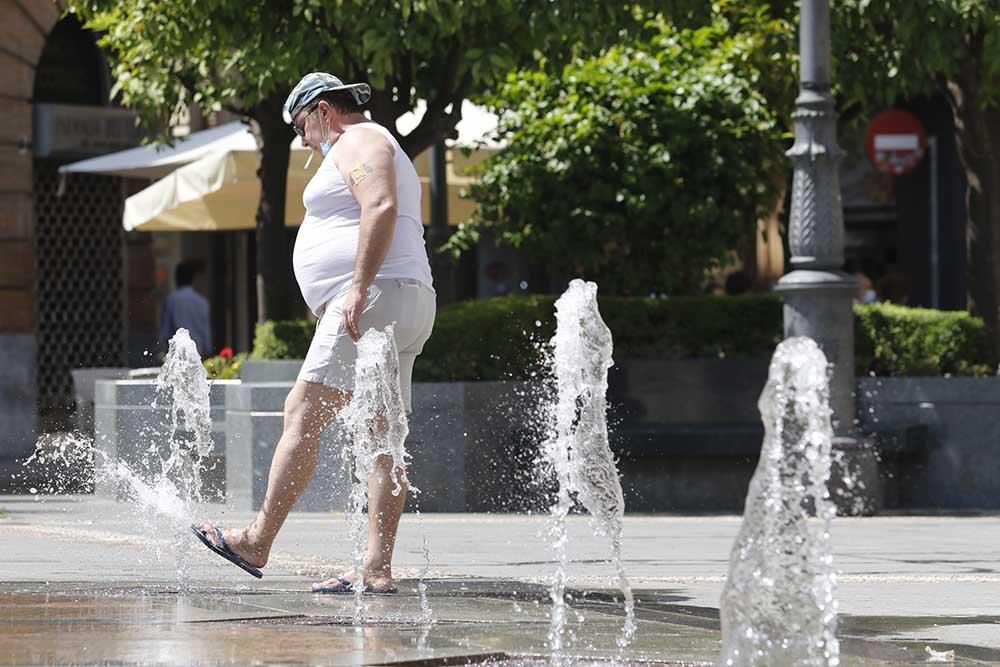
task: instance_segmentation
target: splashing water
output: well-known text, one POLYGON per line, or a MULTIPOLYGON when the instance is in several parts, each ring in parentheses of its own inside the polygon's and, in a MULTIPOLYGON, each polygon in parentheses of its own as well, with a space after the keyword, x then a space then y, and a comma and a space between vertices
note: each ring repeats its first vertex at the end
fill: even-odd
MULTIPOLYGON (((350 452, 345 452, 345 461, 350 461, 353 465, 349 520, 353 543, 355 607, 355 622, 360 623, 364 616, 363 588, 363 571, 366 541, 366 520, 364 509, 367 503, 368 479, 374 471, 376 458, 386 455, 392 459, 390 478, 394 486, 392 493, 397 496, 403 491, 403 483, 408 483, 404 473, 409 458, 404 446, 409 429, 399 382, 399 362, 392 324, 383 331, 369 329, 356 344, 358 353, 355 369, 355 387, 351 401, 339 416, 347 432, 350 452)), ((420 492, 415 487, 409 486, 413 493, 420 492)))
POLYGON ((782 341, 771 360, 768 380, 758 403, 765 429, 761 456, 748 490, 743 523, 731 553, 730 568, 720 603, 723 641, 719 665, 762 666, 804 665, 829 666, 839 665, 839 644, 836 637, 837 605, 835 598, 835 577, 829 529, 835 510, 827 488, 831 463, 832 433, 827 359, 814 341, 800 337, 782 341))
POLYGON ((421 611, 420 618, 421 623, 427 625, 433 623, 433 615, 429 600, 427 593, 427 588, 426 579, 429 573, 431 564, 429 547, 426 532, 422 531, 422 545, 421 549, 424 563, 418 576, 418 591, 421 611))
POLYGON ((543 446, 545 457, 558 482, 556 501, 552 507, 552 547, 558 562, 550 593, 553 605, 549 641, 555 660, 560 660, 566 619, 565 589, 567 580, 568 544, 566 518, 572 506, 574 497, 592 514, 598 534, 609 539, 612 560, 625 601, 626 618, 618 646, 624 648, 631 641, 636 630, 633 595, 623 567, 621 553, 624 507, 623 494, 615 461, 609 447, 606 417, 607 370, 612 366, 613 343, 611 333, 597 309, 597 284, 576 279, 556 302, 557 331, 553 341, 552 365, 556 388, 555 402, 551 409, 552 430, 543 446))
MULTIPOLYGON (((177 565, 178 579, 185 580, 188 567, 190 518, 193 514, 193 503, 201 502, 201 459, 212 451, 209 388, 206 374, 194 343, 185 329, 178 329, 171 342, 157 381, 157 398, 154 407, 169 406, 171 433, 164 440, 164 434, 149 426, 149 444, 136 461, 127 462, 118 458, 111 458, 89 438, 76 434, 41 437, 33 455, 25 461, 25 466, 55 465, 64 470, 78 470, 92 466, 96 483, 114 490, 114 495, 125 502, 133 524, 142 529, 148 547, 142 555, 158 560, 170 557, 177 565)), ((58 493, 62 479, 53 479, 49 491, 58 493)))
POLYGON ((180 328, 169 342, 169 349, 157 378, 158 405, 160 398, 169 401, 172 427, 171 444, 168 456, 162 462, 162 477, 174 479, 178 485, 181 498, 202 502, 201 459, 209 455, 212 448, 211 433, 210 390, 207 380, 207 375, 196 346, 186 329, 180 328))

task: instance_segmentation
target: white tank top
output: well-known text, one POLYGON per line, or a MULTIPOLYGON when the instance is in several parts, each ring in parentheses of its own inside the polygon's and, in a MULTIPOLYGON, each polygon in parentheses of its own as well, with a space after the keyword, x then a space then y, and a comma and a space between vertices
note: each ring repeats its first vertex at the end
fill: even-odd
MULTIPOLYGON (((352 281, 358 247, 361 209, 359 204, 349 189, 334 161, 338 145, 338 141, 324 159, 317 172, 304 189, 303 199, 306 215, 297 235, 293 255, 294 272, 305 302, 312 312, 318 314, 323 306, 349 287, 352 281)), ((432 276, 424 240, 421 219, 421 185, 412 162, 388 130, 375 122, 364 122, 349 127, 345 132, 363 128, 378 131, 389 141, 394 151, 393 161, 396 174, 397 218, 390 247, 375 278, 403 278, 417 280, 431 288, 432 276)))

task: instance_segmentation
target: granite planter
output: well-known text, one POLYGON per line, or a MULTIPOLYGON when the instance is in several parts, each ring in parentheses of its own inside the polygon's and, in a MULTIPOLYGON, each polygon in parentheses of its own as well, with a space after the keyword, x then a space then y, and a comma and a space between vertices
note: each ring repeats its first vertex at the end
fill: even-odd
POLYGON ((883 456, 883 465, 892 464, 885 482, 894 488, 895 501, 889 505, 910 509, 1000 509, 1000 412, 1000 378, 884 377, 858 379, 856 398, 859 426, 864 431, 904 430, 923 425, 926 432, 926 441, 904 444, 883 456))
POLYGON ((519 382, 452 382, 448 383, 414 383, 412 391, 413 410, 407 448, 413 459, 408 474, 413 484, 422 491, 412 499, 412 505, 423 511, 448 512, 464 511, 479 512, 536 510, 543 506, 542 496, 544 489, 536 478, 534 464, 543 435, 539 422, 539 385, 519 382))
POLYGON ((609 422, 611 446, 618 456, 627 508, 631 511, 742 512, 746 492, 757 462, 764 433, 756 403, 767 379, 769 359, 747 358, 696 359, 620 359, 609 373, 609 422))
MULTIPOLYGON (((255 511, 261 507, 265 496, 269 471, 275 448, 282 434, 284 402, 294 382, 243 382, 227 386, 225 401, 225 455, 226 505, 232 510, 255 511)), ((312 479, 295 506, 295 511, 333 511, 346 509, 348 505, 350 477, 343 457, 344 437, 336 422, 323 432, 316 470, 312 479)))
MULTIPOLYGON (((697 360, 621 360, 609 376, 611 446, 619 458, 628 511, 740 511, 763 435, 756 403, 766 379, 767 359, 701 359, 697 360)), ((887 498, 887 508, 996 509, 1000 503, 1000 378, 861 378, 857 383, 858 429, 876 440, 882 479, 864 480, 887 498)), ((414 383, 408 449, 412 457, 408 476, 421 493, 411 496, 410 507, 426 511, 520 511, 545 509, 547 489, 534 467, 545 432, 540 420, 541 384, 510 382, 414 383)), ((207 492, 237 510, 255 510, 262 502, 272 455, 282 431, 284 402, 301 362, 266 362, 249 376, 275 381, 217 381, 211 391, 215 474, 207 475, 207 492)), ((142 452, 153 442, 167 442, 169 416, 166 409, 153 407, 154 380, 97 380, 95 396, 95 431, 97 444, 108 456, 142 468, 142 452)), ((342 510, 346 507, 350 474, 343 459, 344 437, 335 423, 324 435, 318 472, 296 509, 310 511, 342 510)))
POLYGON ((86 436, 90 436, 94 434, 95 383, 99 380, 118 379, 128 378, 131 369, 123 367, 93 367, 89 368, 77 368, 70 371, 74 388, 75 416, 75 424, 77 429, 86 436))
POLYGON ((289 382, 294 383, 297 377, 303 361, 302 359, 290 360, 268 360, 248 359, 243 362, 240 373, 242 382, 247 383, 274 382, 289 382))
MULTIPOLYGON (((156 405, 156 379, 129 380, 96 380, 95 385, 94 426, 95 446, 107 461, 121 461, 137 473, 148 478, 157 472, 157 460, 167 456, 172 430, 170 411, 163 401, 156 405), (157 456, 150 456, 150 447, 154 445, 157 456)), ((236 380, 219 380, 210 383, 210 396, 212 427, 212 451, 204 462, 202 476, 204 498, 211 500, 220 500, 226 495, 225 480, 226 412, 225 403, 227 387, 240 382, 236 380)), ((122 493, 104 480, 98 479, 94 491, 99 495, 118 497, 122 493)), ((183 438, 191 435, 182 433, 178 436, 183 438)))
MULTIPOLYGON (((414 383, 412 392, 414 410, 410 417, 407 449, 412 458, 407 475, 419 492, 410 496, 410 507, 426 511, 454 512, 517 509, 533 502, 522 463, 535 457, 536 442, 524 435, 528 411, 527 388, 519 383, 414 383)), ((271 459, 282 430, 284 401, 294 382, 245 382, 227 388, 226 405, 226 504, 233 509, 257 510, 263 501, 271 459)), ((348 506, 350 469, 342 454, 347 443, 340 425, 336 421, 324 432, 316 473, 297 504, 296 511, 341 511, 348 506)))

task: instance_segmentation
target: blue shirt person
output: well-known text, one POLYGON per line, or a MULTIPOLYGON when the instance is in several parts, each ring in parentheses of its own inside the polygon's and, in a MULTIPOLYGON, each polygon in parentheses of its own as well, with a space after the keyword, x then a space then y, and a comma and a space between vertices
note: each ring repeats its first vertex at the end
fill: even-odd
POLYGON ((179 263, 175 269, 175 281, 177 289, 168 296, 165 302, 160 324, 159 339, 162 351, 167 352, 168 342, 179 328, 186 328, 202 356, 208 356, 212 350, 212 338, 210 314, 210 305, 207 299, 196 291, 192 285, 194 278, 204 270, 204 263, 199 260, 186 260, 179 263))

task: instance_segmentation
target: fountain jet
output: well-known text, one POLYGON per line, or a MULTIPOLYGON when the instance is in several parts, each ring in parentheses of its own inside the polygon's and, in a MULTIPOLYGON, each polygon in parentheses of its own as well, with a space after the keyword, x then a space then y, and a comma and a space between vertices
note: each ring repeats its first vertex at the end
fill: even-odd
POLYGON ((828 361, 813 339, 798 337, 782 341, 771 360, 768 379, 758 403, 765 430, 760 458, 747 495, 743 523, 732 550, 729 571, 720 602, 723 645, 719 664, 729 666, 834 666, 839 664, 839 645, 836 637, 837 609, 832 551, 829 530, 835 509, 826 486, 830 477, 832 438, 828 361))

